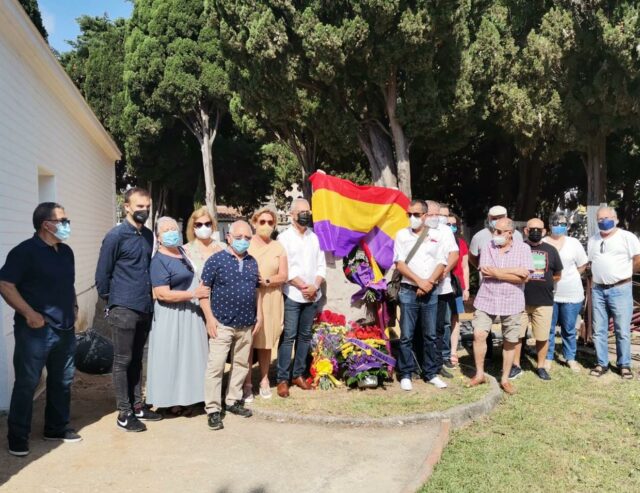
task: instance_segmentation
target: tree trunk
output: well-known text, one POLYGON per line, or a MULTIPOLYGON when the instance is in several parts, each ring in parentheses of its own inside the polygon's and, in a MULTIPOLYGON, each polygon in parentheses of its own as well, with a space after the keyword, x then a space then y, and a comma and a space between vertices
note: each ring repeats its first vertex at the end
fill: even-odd
POLYGON ((518 163, 519 181, 518 192, 514 217, 515 221, 526 221, 534 217, 536 211, 537 203, 542 175, 543 165, 537 157, 535 153, 532 158, 521 158, 518 163))
POLYGON ((308 179, 311 174, 316 170, 317 148, 317 139, 315 135, 311 133, 304 133, 298 136, 295 131, 291 131, 286 128, 281 131, 276 133, 277 138, 286 145, 294 154, 300 166, 302 177, 302 190, 304 198, 310 202, 312 193, 311 185, 308 179))
POLYGON ((409 147, 401 124, 397 117, 397 78, 396 69, 393 67, 384 91, 386 110, 394 146, 396 162, 398 188, 410 199, 412 198, 411 187, 411 175, 409 153, 409 147))
POLYGON ((390 188, 398 188, 398 183, 396 173, 396 168, 393 156, 393 152, 387 135, 376 122, 367 122, 362 124, 361 128, 358 133, 358 141, 369 162, 372 180, 375 185, 390 188))
POLYGON ((602 204, 606 204, 607 169, 606 162, 606 135, 597 135, 588 140, 587 145, 586 153, 583 158, 587 176, 587 202, 588 232, 589 236, 593 235, 597 230, 596 212, 598 207, 602 204))

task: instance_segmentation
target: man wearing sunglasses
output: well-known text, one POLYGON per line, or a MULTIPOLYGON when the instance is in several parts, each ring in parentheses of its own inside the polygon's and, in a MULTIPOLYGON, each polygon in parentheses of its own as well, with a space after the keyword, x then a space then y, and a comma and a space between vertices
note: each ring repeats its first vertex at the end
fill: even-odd
POLYGON ((617 214, 613 207, 603 206, 597 210, 597 222, 599 231, 589 239, 587 248, 593 279, 592 295, 593 317, 593 337, 597 358, 597 365, 591 372, 591 376, 600 377, 609 370, 608 338, 609 318, 613 319, 616 344, 617 365, 621 378, 632 379, 631 362, 630 329, 633 307, 632 275, 640 270, 640 242, 634 234, 619 228, 617 214))
POLYGON ((522 313, 525 307, 524 286, 533 270, 531 250, 528 244, 521 241, 514 241, 514 228, 513 221, 507 217, 497 221, 493 230, 493 239, 480 251, 479 269, 484 277, 474 302, 475 313, 472 323, 474 330, 473 349, 476 373, 469 383, 469 386, 476 386, 486 382, 484 371, 484 360, 487 349, 486 341, 493 324, 501 324, 503 339, 503 365, 500 386, 508 394, 515 394, 515 389, 508 379, 514 358, 514 350, 519 341, 522 313))
POLYGON ((74 359, 76 344, 74 329, 76 309, 74 254, 69 246, 63 243, 70 237, 70 222, 60 204, 46 202, 38 205, 33 214, 34 236, 11 249, 4 265, 0 270, 0 293, 9 306, 15 310, 14 321, 15 350, 13 359, 15 375, 8 420, 8 435, 9 453, 15 456, 28 456, 34 394, 43 369, 47 368, 47 382, 44 433, 45 440, 57 440, 67 442, 78 442, 82 438, 69 427, 70 415, 70 390, 74 375, 74 359))

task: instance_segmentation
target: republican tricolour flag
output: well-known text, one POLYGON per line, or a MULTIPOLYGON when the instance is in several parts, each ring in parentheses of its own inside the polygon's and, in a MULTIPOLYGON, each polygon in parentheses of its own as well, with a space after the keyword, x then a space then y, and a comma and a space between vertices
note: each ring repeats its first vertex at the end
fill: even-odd
POLYGON ((401 191, 375 186, 359 186, 349 181, 328 175, 322 172, 316 172, 309 177, 313 189, 312 204, 314 231, 318 236, 322 250, 332 252, 335 257, 342 257, 348 255, 354 247, 360 245, 365 251, 370 260, 377 281, 382 277, 379 267, 386 270, 390 268, 393 262, 393 245, 396 233, 400 230, 409 226, 406 211, 410 201, 401 191))

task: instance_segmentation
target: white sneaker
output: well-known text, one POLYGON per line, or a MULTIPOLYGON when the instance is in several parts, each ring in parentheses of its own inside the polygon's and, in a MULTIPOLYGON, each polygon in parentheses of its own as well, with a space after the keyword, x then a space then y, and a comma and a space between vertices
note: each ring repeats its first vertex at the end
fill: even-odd
POLYGON ((410 378, 402 378, 400 384, 401 389, 405 391, 411 391, 413 388, 412 383, 410 378))
POLYGON ((246 386, 244 387, 243 388, 243 399, 244 403, 248 404, 253 402, 254 401, 254 397, 252 389, 252 387, 246 386))
POLYGON ((581 371, 580 366, 577 362, 576 360, 570 360, 566 362, 568 363, 567 364, 572 371, 578 373, 581 371))
POLYGON ((266 399, 268 399, 272 397, 272 392, 270 388, 268 387, 263 387, 261 386, 259 390, 259 394, 261 398, 266 399))
POLYGON ((437 388, 439 389, 443 389, 448 387, 447 383, 446 383, 438 377, 437 376, 428 381, 430 382, 429 383, 433 385, 437 388))

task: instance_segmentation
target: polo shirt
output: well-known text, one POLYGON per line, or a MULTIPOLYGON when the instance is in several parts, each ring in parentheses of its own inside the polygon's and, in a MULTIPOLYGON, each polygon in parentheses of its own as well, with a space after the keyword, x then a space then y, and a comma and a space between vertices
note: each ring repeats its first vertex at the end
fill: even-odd
MULTIPOLYGON (((0 270, 0 280, 14 284, 22 297, 33 309, 41 314, 49 325, 56 329, 63 330, 73 330, 75 319, 75 267, 73 250, 67 245, 61 242, 57 246, 57 250, 43 241, 38 235, 34 234, 32 238, 22 242, 10 251, 3 266, 0 270)), ((16 324, 26 324, 25 318, 15 311, 14 319, 16 324)))
POLYGON ((107 307, 120 306, 144 313, 150 313, 152 309, 151 283, 150 276, 150 263, 153 246, 153 233, 144 226, 139 230, 126 220, 109 231, 103 241, 100 251, 95 277, 97 290, 100 297, 107 300, 107 307))
POLYGON ((239 259, 227 250, 223 250, 214 254, 207 259, 203 269, 202 280, 205 286, 211 287, 211 309, 216 319, 223 325, 234 328, 241 328, 255 325, 257 308, 256 301, 256 290, 259 286, 259 274, 257 260, 247 253, 243 258, 239 259))
POLYGON ((630 278, 633 274, 633 258, 640 254, 640 242, 637 236, 626 230, 619 229, 613 233, 604 237, 598 232, 589 239, 587 249, 589 262, 591 260, 591 269, 594 283, 609 285, 630 278))
MULTIPOLYGON (((445 266, 448 264, 448 250, 449 244, 448 237, 440 230, 431 228, 422 243, 408 263, 409 269, 418 276, 423 279, 428 279, 432 274, 437 266, 441 264, 445 266)), ((408 255, 418 239, 420 235, 413 232, 411 227, 399 230, 394 241, 394 262, 405 261, 408 255)), ((402 282, 407 284, 416 285, 413 281, 403 276, 402 282)))

